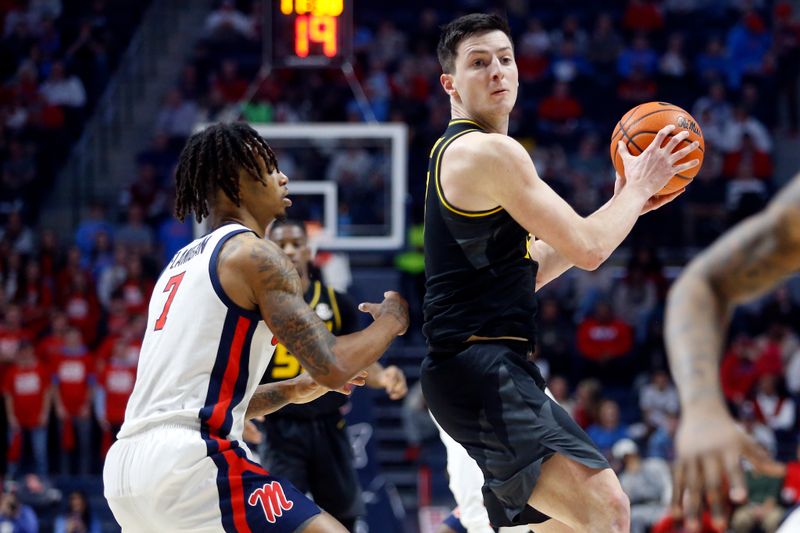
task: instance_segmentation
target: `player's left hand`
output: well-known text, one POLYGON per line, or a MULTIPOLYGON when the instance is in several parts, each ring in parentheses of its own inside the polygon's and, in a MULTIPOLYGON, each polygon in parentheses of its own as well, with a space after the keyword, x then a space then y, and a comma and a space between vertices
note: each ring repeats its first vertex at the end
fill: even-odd
POLYGON ((366 383, 367 371, 361 371, 355 376, 344 386, 338 389, 331 389, 314 381, 306 372, 293 379, 294 383, 294 391, 292 403, 299 404, 308 403, 315 400, 328 392, 332 391, 347 395, 350 395, 355 387, 362 386, 366 383))
POLYGON ((406 395, 408 390, 405 376, 402 370, 398 366, 392 365, 384 368, 381 377, 381 383, 390 399, 395 400, 401 399, 406 395))
POLYGON ((242 437, 245 442, 251 444, 260 444, 263 440, 263 436, 261 432, 252 420, 246 420, 243 431, 242 437))
MULTIPOLYGON (((671 202, 686 191, 686 187, 666 195, 657 195, 650 198, 644 205, 640 214, 640 216, 649 212, 657 209, 671 202)), ((624 177, 617 173, 614 188, 614 195, 616 196, 622 189, 625 185, 626 181, 624 177)))
POLYGON ((741 457, 747 458, 757 471, 764 471, 771 461, 768 453, 743 431, 724 410, 706 411, 699 407, 690 413, 684 414, 676 435, 675 483, 673 489, 673 503, 676 509, 681 509, 689 522, 698 523, 703 502, 708 502, 715 527, 725 528, 726 523, 725 505, 729 499, 737 504, 743 502, 747 495, 746 485, 740 462, 741 457))

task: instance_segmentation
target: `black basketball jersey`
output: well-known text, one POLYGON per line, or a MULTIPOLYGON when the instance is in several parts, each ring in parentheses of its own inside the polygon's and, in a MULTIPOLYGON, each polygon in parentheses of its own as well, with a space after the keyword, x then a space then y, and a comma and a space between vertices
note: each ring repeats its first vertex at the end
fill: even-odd
MULTIPOLYGON (((431 349, 444 349, 463 342, 473 335, 489 337, 512 336, 535 341, 535 282, 538 264, 530 258, 527 248, 529 233, 501 207, 483 211, 468 211, 452 206, 445 197, 440 181, 442 154, 454 140, 466 134, 482 135, 487 133, 476 123, 465 119, 455 119, 450 122, 442 137, 438 139, 430 154, 426 193, 424 237, 426 284, 423 332, 431 349)), ((475 175, 473 179, 492 179, 491 175, 485 176, 475 175)))
MULTIPOLYGON (((357 330, 357 318, 354 305, 346 295, 339 293, 317 281, 313 281, 304 296, 305 300, 334 335, 343 335, 351 333, 357 330)), ((346 403, 348 399, 345 395, 335 392, 330 392, 315 400, 305 404, 289 404, 269 416, 284 416, 310 418, 322 415, 338 412, 339 408, 346 403)), ((275 382, 293 378, 297 376, 304 371, 299 360, 289 352, 282 343, 278 344, 261 383, 275 382)))

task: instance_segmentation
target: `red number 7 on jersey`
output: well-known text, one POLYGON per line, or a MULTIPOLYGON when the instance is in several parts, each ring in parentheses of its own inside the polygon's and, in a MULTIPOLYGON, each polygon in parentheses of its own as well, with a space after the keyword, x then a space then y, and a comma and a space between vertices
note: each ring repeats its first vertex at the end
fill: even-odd
POLYGON ((170 292, 162 312, 155 324, 154 329, 157 331, 163 329, 167 319, 167 315, 176 293, 185 274, 185 271, 173 276, 169 279, 163 292, 170 292))

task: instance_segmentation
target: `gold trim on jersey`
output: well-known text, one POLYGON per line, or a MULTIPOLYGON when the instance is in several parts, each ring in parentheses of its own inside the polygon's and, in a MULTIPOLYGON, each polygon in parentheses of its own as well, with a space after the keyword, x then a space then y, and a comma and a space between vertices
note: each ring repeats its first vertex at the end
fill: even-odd
MULTIPOLYGON (((440 182, 440 175, 441 156, 448 145, 458 138, 468 133, 479 131, 479 129, 468 129, 452 136, 441 147, 436 157, 436 161, 434 167, 435 174, 434 179, 438 196, 443 205, 450 211, 459 215, 472 218, 488 216, 494 214, 503 210, 502 206, 487 210, 475 211, 468 211, 460 210, 448 203, 444 195, 440 182)), ((464 122, 477 124, 473 122, 465 119, 451 122, 464 122)))
POLYGON ((321 293, 321 281, 314 281, 314 290, 311 301, 308 304, 312 309, 318 304, 321 293))
POLYGON ((328 294, 331 304, 332 309, 334 316, 334 320, 336 331, 340 331, 342 326, 341 315, 339 310, 338 303, 336 298, 334 289, 331 287, 327 287, 328 294))
POLYGON ((478 123, 474 121, 467 119, 452 119, 449 123, 448 125, 466 123, 474 125, 481 129, 486 129, 478 123))
POLYGON ((444 139, 444 137, 440 137, 435 143, 432 148, 429 155, 429 159, 433 157, 434 153, 439 145, 444 139))

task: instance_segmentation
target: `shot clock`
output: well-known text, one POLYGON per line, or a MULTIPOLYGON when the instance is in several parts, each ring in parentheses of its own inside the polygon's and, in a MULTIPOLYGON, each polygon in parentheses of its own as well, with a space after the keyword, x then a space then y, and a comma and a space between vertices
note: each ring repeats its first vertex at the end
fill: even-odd
POLYGON ((349 60, 352 52, 352 0, 266 0, 265 20, 268 38, 265 39, 264 61, 273 67, 338 67, 349 60))

